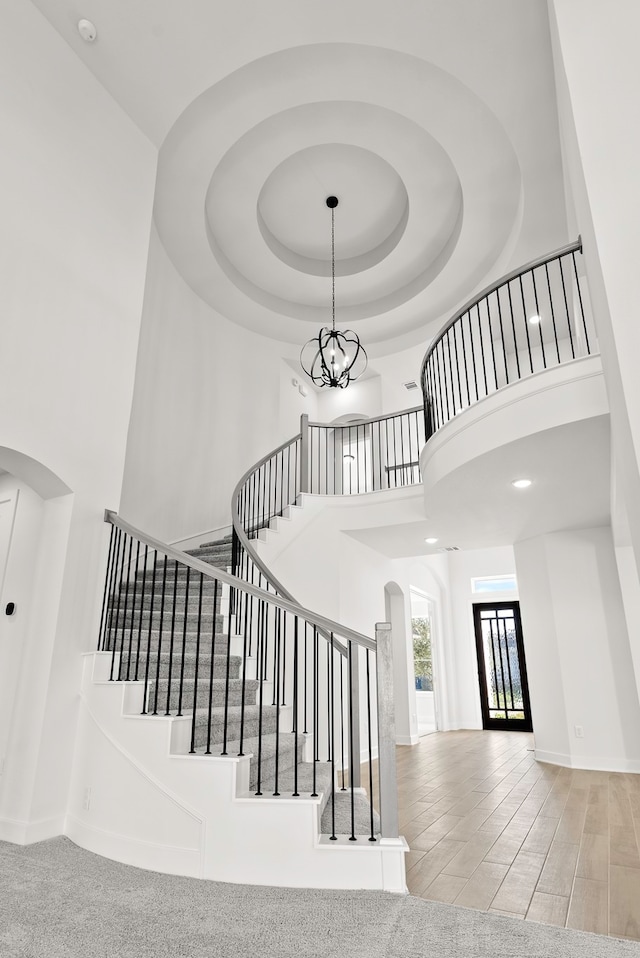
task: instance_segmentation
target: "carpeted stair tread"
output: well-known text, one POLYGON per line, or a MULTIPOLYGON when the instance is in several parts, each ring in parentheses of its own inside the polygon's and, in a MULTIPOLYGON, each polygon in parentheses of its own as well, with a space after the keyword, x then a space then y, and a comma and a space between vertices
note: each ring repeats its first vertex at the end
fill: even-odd
MULTIPOLYGON (((335 821, 335 834, 350 836, 352 827, 351 818, 351 791, 336 789, 332 795, 335 802, 335 820, 334 816, 332 797, 328 800, 323 813, 321 823, 321 834, 333 834, 333 825, 335 821)), ((371 833, 371 807, 366 794, 354 790, 353 800, 354 822, 353 830, 355 835, 369 837, 371 833)), ((373 831, 375 836, 379 834, 380 823, 378 814, 374 809, 373 814, 373 831)))

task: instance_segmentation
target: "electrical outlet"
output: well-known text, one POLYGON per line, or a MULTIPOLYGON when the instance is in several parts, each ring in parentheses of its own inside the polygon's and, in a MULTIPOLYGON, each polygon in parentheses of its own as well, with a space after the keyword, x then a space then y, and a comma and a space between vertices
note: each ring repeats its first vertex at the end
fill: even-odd
POLYGON ((575 725, 574 727, 575 737, 578 738, 584 738, 584 730, 582 726, 580 725, 575 725))
POLYGON ((82 806, 84 810, 90 810, 91 800, 91 787, 85 787, 83 795, 83 799, 82 806))

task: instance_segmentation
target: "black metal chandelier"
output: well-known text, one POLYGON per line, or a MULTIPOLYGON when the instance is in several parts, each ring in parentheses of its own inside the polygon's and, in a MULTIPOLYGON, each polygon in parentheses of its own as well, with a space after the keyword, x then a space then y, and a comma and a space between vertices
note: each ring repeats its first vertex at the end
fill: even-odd
POLYGON ((308 341, 302 349, 300 359, 303 370, 317 386, 324 386, 345 388, 365 371, 367 364, 367 355, 356 333, 350 330, 336 330, 335 311, 335 209, 339 203, 336 196, 328 196, 325 203, 331 211, 331 264, 332 286, 332 328, 323 327, 317 336, 308 341))

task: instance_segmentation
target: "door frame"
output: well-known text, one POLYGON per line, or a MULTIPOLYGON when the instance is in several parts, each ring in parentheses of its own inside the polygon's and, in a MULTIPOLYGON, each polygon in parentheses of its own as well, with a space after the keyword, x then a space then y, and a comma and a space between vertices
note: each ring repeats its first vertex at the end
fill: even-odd
POLYGON ((473 616, 481 710, 484 730, 505 730, 529 732, 533 731, 532 719, 520 609, 518 600, 504 600, 494 602, 486 601, 473 603, 473 616), (481 619, 480 615, 483 609, 513 609, 514 616, 516 640, 522 689, 523 709, 525 716, 524 720, 491 718, 489 714, 489 706, 487 694, 487 679, 482 641, 481 619))

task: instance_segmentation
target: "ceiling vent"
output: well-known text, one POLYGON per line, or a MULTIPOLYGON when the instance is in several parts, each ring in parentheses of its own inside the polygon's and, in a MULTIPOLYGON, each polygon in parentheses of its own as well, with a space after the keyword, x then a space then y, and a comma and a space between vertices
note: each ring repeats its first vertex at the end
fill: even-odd
POLYGON ((418 385, 416 381, 410 381, 403 384, 405 388, 409 391, 412 391, 418 389, 418 385))
POLYGON ((439 551, 444 552, 455 552, 460 551, 458 546, 452 546, 450 547, 445 547, 439 550, 439 551))

